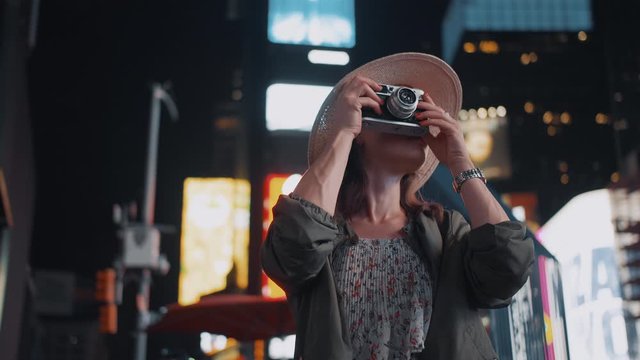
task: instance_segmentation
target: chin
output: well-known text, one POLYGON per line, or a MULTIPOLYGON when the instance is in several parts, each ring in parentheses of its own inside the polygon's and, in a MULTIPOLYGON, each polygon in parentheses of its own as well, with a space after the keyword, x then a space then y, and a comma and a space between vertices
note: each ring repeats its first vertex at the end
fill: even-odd
POLYGON ((420 169, 420 168, 424 163, 426 158, 423 153, 423 156, 411 159, 410 163, 407 164, 407 173, 413 173, 420 169))
POLYGON ((423 165, 426 158, 426 150, 423 148, 414 148, 412 149, 408 149, 404 152, 396 155, 391 162, 395 164, 398 168, 399 172, 404 173, 412 173, 416 171, 423 165))
POLYGON ((374 144, 373 146, 365 144, 367 155, 370 159, 376 159, 384 164, 385 167, 389 166, 399 173, 412 173, 419 169, 425 161, 427 154, 427 146, 423 139, 419 137, 409 137, 401 135, 382 133, 369 134, 370 138, 367 144, 374 144))

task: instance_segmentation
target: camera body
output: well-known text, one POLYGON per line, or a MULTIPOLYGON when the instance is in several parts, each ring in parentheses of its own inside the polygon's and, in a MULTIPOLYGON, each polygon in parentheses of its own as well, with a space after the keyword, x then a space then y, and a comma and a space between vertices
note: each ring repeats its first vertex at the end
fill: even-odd
POLYGON ((394 85, 381 84, 382 88, 377 94, 385 102, 381 107, 383 112, 381 116, 372 110, 365 108, 363 110, 363 126, 377 131, 385 132, 409 136, 422 136, 426 134, 427 128, 420 125, 415 118, 415 114, 418 103, 424 94, 424 90, 394 85))

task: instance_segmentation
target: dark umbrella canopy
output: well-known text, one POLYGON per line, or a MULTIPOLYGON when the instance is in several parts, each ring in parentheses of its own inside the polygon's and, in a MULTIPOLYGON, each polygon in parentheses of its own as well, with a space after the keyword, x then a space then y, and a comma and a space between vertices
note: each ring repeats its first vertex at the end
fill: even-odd
POLYGON ((287 303, 285 299, 273 299, 255 295, 229 294, 223 294, 201 299, 198 303, 186 306, 175 304, 169 306, 167 312, 160 321, 149 327, 148 332, 207 332, 224 335, 242 341, 246 341, 269 338, 282 335, 295 333, 295 324, 287 303))

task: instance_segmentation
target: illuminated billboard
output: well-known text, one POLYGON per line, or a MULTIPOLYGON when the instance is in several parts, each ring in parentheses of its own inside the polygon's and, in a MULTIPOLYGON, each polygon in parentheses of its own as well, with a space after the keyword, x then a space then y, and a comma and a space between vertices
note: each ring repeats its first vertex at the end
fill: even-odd
POLYGON ((473 161, 478 167, 482 169, 484 174, 487 179, 503 179, 511 177, 511 165, 509 156, 510 152, 508 129, 507 112, 504 106, 493 107, 463 110, 460 111, 459 117, 464 135, 467 148, 473 161))
POLYGON ((297 84, 276 83, 268 87, 266 93, 266 108, 265 112, 266 124, 267 129, 271 131, 282 130, 289 130, 310 131, 313 125, 316 116, 323 102, 332 89, 332 86, 324 86, 297 84))
POLYGON ((240 288, 246 288, 248 284, 249 207, 250 201, 250 186, 248 180, 225 178, 187 178, 184 183, 181 237, 181 261, 179 279, 179 291, 178 300, 181 305, 187 305, 196 302, 204 295, 223 290, 231 285, 240 288), (228 284, 229 280, 234 284, 228 284))
POLYGON ((268 38, 272 43, 345 48, 353 48, 356 42, 355 29, 355 8, 353 0, 316 0, 310 1, 288 0, 270 0, 268 10, 268 38))
POLYGON ((611 198, 608 190, 604 189, 581 194, 569 202, 541 228, 537 234, 546 248, 556 256, 560 263, 561 268, 568 339, 570 354, 572 359, 632 359, 637 336, 635 327, 626 326, 618 267, 615 255, 615 236, 611 198))

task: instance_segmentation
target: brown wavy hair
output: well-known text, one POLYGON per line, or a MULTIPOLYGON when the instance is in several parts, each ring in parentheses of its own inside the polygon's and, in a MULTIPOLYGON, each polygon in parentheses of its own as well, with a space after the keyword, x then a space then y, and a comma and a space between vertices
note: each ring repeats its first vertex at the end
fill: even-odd
MULTIPOLYGON (((368 182, 367 176, 363 165, 361 145, 354 140, 350 152, 344 176, 339 192, 337 202, 337 213, 346 220, 350 219, 358 213, 370 207, 366 195, 366 189, 368 182)), ((424 200, 420 194, 417 182, 419 178, 414 174, 407 174, 401 180, 401 189, 402 195, 400 201, 401 206, 408 216, 414 216, 421 212, 433 217, 440 225, 443 222, 444 212, 442 205, 424 200)))

